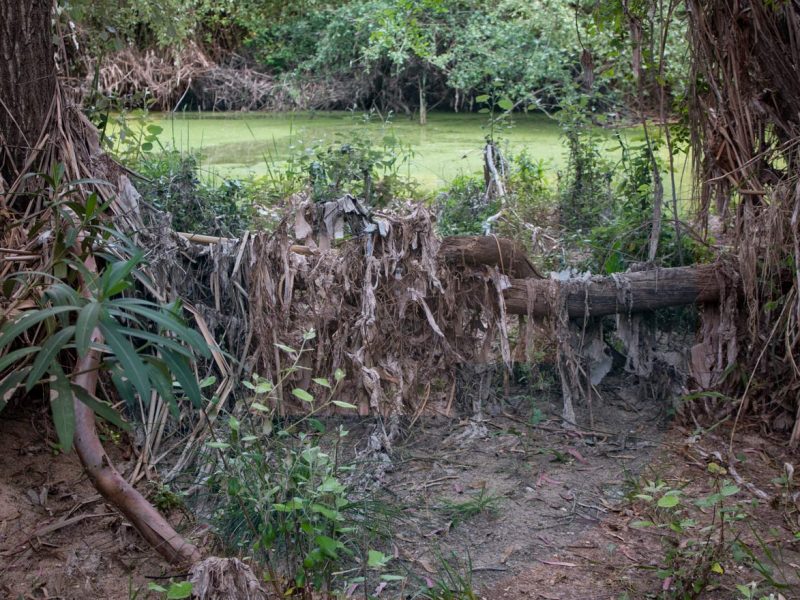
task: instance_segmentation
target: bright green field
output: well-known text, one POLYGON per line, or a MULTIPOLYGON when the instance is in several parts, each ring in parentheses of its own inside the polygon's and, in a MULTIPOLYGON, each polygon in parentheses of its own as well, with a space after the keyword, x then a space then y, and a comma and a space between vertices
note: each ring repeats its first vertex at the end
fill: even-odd
MULTIPOLYGON (((208 170, 230 177, 266 174, 268 169, 286 160, 292 152, 298 152, 316 143, 329 144, 341 143, 355 131, 367 136, 379 147, 387 133, 393 133, 401 145, 410 147, 413 155, 404 170, 428 189, 437 188, 461 173, 481 172, 481 154, 487 132, 485 115, 472 114, 430 113, 428 125, 422 126, 407 118, 396 117, 387 125, 377 121, 365 123, 361 116, 343 112, 336 113, 198 114, 170 116, 151 114, 164 130, 159 140, 180 150, 199 151, 208 170)), ((533 159, 544 159, 553 169, 562 167, 566 156, 560 140, 560 132, 557 124, 542 114, 514 117, 513 126, 497 136, 508 142, 508 149, 516 153, 524 148, 533 159)))
MULTIPOLYGON (((176 115, 151 113, 150 118, 163 127, 160 143, 184 151, 189 150, 199 152, 209 173, 236 178, 264 175, 271 169, 279 169, 289 156, 315 145, 339 144, 352 140, 353 135, 367 136, 379 148, 385 136, 390 133, 413 152, 409 162, 402 171, 415 179, 427 190, 436 190, 461 173, 482 173, 482 150, 487 133, 487 116, 481 114, 431 113, 427 125, 421 126, 414 120, 397 116, 388 124, 375 120, 366 122, 360 113, 339 112, 303 113, 189 113, 176 115)), ((533 160, 544 160, 546 168, 553 178, 565 166, 566 156, 558 124, 543 114, 514 115, 511 127, 496 133, 507 152, 518 153, 524 149, 533 160)), ((616 160, 619 156, 619 146, 609 133, 604 150, 616 160)), ((628 128, 625 133, 630 142, 641 142, 643 138, 640 128, 628 128)), ((676 166, 679 171, 683 169, 685 157, 677 157, 676 166)), ((685 188, 687 183, 681 184, 681 172, 675 174, 679 189, 685 188)), ((665 175, 665 191, 672 189, 665 175)), ((665 163, 667 158, 666 152, 662 152, 665 163)))

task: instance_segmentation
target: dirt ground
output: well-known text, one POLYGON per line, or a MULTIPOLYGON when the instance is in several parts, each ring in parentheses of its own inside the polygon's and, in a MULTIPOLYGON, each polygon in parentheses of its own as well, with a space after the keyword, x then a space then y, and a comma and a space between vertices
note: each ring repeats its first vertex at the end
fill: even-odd
MULTIPOLYGON (((170 567, 159 558, 127 523, 104 503, 84 474, 76 455, 56 452, 54 432, 39 429, 48 419, 43 412, 7 407, 0 419, 0 436, 4 452, 0 454, 0 598, 17 599, 42 598, 127 600, 146 597, 146 583, 170 574, 170 567)), ((107 444, 112 458, 124 473, 127 466, 132 467, 131 457, 115 449, 114 444, 107 444)))
MULTIPOLYGON (((657 574, 665 563, 667 535, 659 528, 642 528, 632 525, 651 516, 650 505, 625 499, 646 480, 661 481, 680 489, 686 505, 710 492, 708 464, 716 460, 711 452, 728 448, 724 426, 699 438, 667 421, 665 409, 617 392, 626 382, 610 380, 594 409, 594 425, 583 429, 564 429, 557 399, 514 397, 490 410, 479 428, 470 420, 420 420, 394 448, 393 465, 380 480, 382 495, 403 510, 390 545, 410 582, 402 597, 420 597, 420 590, 443 582, 452 589, 467 588, 483 599, 626 599, 671 597, 673 581, 657 574)), ((36 429, 43 415, 17 409, 2 413, 0 435, 7 453, 0 456, 0 598, 148 598, 147 583, 183 577, 161 561, 93 491, 74 454, 62 455, 52 449, 53 432, 36 429)), ((776 482, 797 457, 749 426, 740 424, 736 447, 740 491, 733 496, 746 510, 743 520, 765 536, 760 542, 745 527, 739 535, 769 565, 772 580, 788 585, 779 590, 784 598, 799 598, 797 575, 800 571, 800 541, 796 487, 776 482)), ((700 598, 741 598, 734 585, 764 580, 746 557, 736 562, 724 557, 709 589, 700 598)), ((134 464, 121 443, 112 454, 123 472, 134 464)), ((698 522, 710 518, 714 511, 691 508, 698 522)), ((379 596, 392 599, 399 594, 388 587, 379 596)), ((579 422, 590 422, 585 409, 579 422)))

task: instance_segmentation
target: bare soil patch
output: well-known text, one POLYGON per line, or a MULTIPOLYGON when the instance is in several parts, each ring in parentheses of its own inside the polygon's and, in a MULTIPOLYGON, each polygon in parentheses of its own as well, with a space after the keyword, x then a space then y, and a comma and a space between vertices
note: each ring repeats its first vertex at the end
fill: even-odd
MULTIPOLYGON (((55 450, 54 433, 38 429, 50 421, 39 411, 7 407, 0 419, 0 434, 4 452, 0 454, 0 597, 17 599, 54 598, 90 600, 95 598, 116 599, 145 598, 148 578, 168 577, 172 571, 123 519, 105 504, 86 477, 75 453, 64 454, 55 450)), ((125 453, 122 445, 107 444, 110 456, 124 471, 126 463, 133 467, 130 453, 125 453)))

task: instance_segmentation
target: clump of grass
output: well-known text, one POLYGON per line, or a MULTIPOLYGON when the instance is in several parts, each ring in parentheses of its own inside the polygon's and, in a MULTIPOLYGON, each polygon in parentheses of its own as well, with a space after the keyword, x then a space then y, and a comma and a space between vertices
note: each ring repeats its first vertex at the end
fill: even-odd
POLYGON ((472 580, 472 563, 469 553, 464 561, 453 554, 447 559, 439 554, 438 559, 439 566, 437 579, 430 588, 421 593, 421 598, 428 600, 478 600, 479 596, 473 589, 472 580))
POLYGON ((471 495, 466 499, 461 501, 444 500, 438 508, 441 513, 455 524, 463 522, 483 513, 487 513, 491 516, 495 516, 499 511, 499 507, 501 496, 492 493, 483 487, 477 494, 471 495))

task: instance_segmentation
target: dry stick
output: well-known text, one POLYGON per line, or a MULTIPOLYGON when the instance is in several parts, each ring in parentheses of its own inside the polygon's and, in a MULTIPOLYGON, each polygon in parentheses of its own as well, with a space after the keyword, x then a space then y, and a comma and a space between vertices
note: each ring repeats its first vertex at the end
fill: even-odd
POLYGON ((768 338, 764 344, 751 373, 741 399, 739 407, 732 428, 729 445, 729 455, 733 456, 733 448, 734 438, 739 420, 747 404, 746 399, 757 369, 776 332, 778 326, 781 322, 786 310, 791 304, 791 297, 794 293, 793 289, 789 295, 779 316, 776 320, 768 338))

